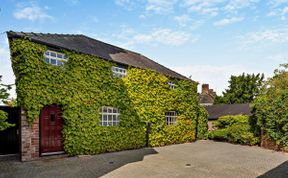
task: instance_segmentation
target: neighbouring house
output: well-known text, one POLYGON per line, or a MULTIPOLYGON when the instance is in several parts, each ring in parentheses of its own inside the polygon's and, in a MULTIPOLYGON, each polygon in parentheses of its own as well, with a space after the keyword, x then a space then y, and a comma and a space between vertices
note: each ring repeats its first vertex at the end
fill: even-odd
POLYGON ((21 107, 20 138, 20 155, 22 161, 33 160, 46 155, 65 153, 69 155, 90 154, 140 148, 146 145, 157 146, 176 143, 191 142, 205 133, 207 129, 207 119, 205 109, 198 104, 197 97, 197 83, 163 66, 140 54, 127 50, 81 35, 30 33, 7 31, 11 54, 12 66, 16 79, 17 104, 21 107), (149 136, 145 135, 145 125, 150 125, 149 136))
POLYGON ((208 130, 213 130, 213 122, 217 120, 220 117, 230 115, 236 116, 237 115, 245 115, 250 116, 252 115, 251 110, 251 108, 249 104, 216 104, 218 105, 206 106, 205 107, 206 111, 207 109, 208 115, 208 130))
POLYGON ((216 92, 213 91, 213 89, 209 89, 209 84, 202 84, 202 90, 199 96, 199 101, 200 105, 205 106, 209 106, 213 105, 215 97, 216 97, 216 92))

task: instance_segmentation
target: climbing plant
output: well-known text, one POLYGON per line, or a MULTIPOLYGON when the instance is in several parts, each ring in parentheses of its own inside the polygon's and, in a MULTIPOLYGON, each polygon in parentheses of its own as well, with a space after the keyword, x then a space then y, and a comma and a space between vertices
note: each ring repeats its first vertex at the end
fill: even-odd
POLYGON ((28 120, 30 124, 39 117, 41 109, 46 105, 57 104, 61 106, 65 124, 63 132, 64 140, 64 149, 69 155, 86 154, 94 154, 98 153, 143 147, 145 144, 145 126, 147 122, 151 123, 150 145, 154 146, 177 143, 181 143, 195 140, 197 129, 200 136, 205 135, 207 128, 205 124, 207 119, 205 110, 198 105, 196 90, 197 84, 190 80, 175 80, 154 71, 128 67, 128 76, 122 79, 112 76, 111 67, 118 64, 93 56, 65 50, 61 50, 68 57, 68 61, 62 66, 55 66, 45 63, 43 55, 48 48, 43 45, 37 44, 26 39, 16 39, 10 42, 12 57, 12 64, 16 79, 17 103, 26 109, 28 120), (99 108, 102 106, 111 106, 120 109, 120 125, 116 126, 104 127, 99 125, 99 108), (177 124, 167 126, 165 122, 165 111, 171 111, 174 110, 178 112, 177 124), (174 81, 176 84, 176 89, 169 89, 168 81, 174 81), (196 123, 202 123, 196 128, 196 123))

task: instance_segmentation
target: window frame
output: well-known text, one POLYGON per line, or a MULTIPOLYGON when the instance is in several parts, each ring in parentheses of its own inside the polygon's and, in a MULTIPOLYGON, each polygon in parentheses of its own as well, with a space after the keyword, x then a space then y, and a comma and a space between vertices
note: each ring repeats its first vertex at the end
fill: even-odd
POLYGON ((122 67, 116 66, 112 66, 111 71, 112 69, 113 76, 120 78, 123 78, 127 76, 127 69, 122 67))
POLYGON ((166 125, 176 125, 177 123, 177 112, 175 111, 166 111, 165 113, 165 117, 166 125))
POLYGON ((170 89, 176 89, 176 85, 175 82, 169 81, 168 84, 170 89))
POLYGON ((64 53, 59 52, 51 50, 46 50, 43 55, 44 57, 44 58, 45 63, 55 66, 63 66, 65 62, 69 61, 68 60, 64 53), (55 63, 53 62, 51 61, 55 61, 55 63), (58 57, 61 56, 63 57, 58 57))
POLYGON ((108 106, 101 106, 99 109, 99 115, 100 113, 99 120, 99 125, 102 126, 108 127, 111 126, 118 126, 120 122, 120 109, 108 106), (110 111, 112 112, 109 112, 110 111))

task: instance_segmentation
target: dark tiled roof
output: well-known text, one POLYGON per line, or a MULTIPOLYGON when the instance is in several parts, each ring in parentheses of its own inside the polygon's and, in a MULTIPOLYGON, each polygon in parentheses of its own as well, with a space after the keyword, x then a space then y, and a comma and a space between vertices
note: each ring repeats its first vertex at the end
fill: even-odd
POLYGON ((252 115, 251 112, 251 107, 248 105, 250 104, 218 104, 220 105, 205 106, 205 108, 207 111, 209 115, 208 118, 208 120, 213 120, 217 119, 222 116, 231 115, 252 115))
POLYGON ((28 37, 33 41, 39 43, 52 47, 61 48, 95 56, 121 64, 128 65, 144 69, 150 69, 171 77, 179 79, 189 79, 184 76, 175 72, 175 71, 169 69, 140 54, 124 49, 105 43, 83 35, 58 34, 29 33, 8 31, 10 32, 7 32, 8 38, 15 38, 28 37))

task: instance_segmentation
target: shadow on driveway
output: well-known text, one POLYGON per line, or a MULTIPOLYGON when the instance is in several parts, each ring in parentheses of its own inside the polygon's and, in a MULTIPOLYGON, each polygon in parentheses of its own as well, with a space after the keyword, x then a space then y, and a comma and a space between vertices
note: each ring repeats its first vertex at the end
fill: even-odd
POLYGON ((264 174, 258 177, 259 178, 287 178, 288 176, 288 161, 285 162, 278 166, 270 170, 264 174))
POLYGON ((90 155, 78 157, 72 157, 57 159, 48 159, 36 161, 28 162, 20 162, 15 159, 0 159, 0 177, 30 177, 70 177, 100 177, 127 164, 137 162, 143 160, 145 156, 159 153, 152 148, 144 148, 142 149, 125 151, 95 155, 90 155))

